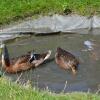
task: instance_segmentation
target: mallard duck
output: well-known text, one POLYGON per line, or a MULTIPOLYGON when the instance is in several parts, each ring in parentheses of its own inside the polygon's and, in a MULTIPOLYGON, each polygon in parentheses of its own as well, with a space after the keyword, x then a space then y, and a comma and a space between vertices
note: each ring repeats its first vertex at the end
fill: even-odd
POLYGON ((31 68, 33 68, 39 66, 41 64, 50 57, 51 54, 51 50, 48 50, 47 52, 40 54, 28 53, 25 55, 18 57, 16 58, 18 59, 11 59, 10 61, 9 56, 8 50, 5 44, 2 44, 1 46, 3 50, 2 51, 2 66, 5 71, 9 73, 14 73, 22 71, 27 70, 31 68))
POLYGON ((71 69, 74 75, 75 73, 76 75, 77 69, 79 62, 74 55, 69 52, 68 52, 63 49, 59 47, 58 46, 55 56, 55 60, 56 62, 61 68, 66 69, 71 69))

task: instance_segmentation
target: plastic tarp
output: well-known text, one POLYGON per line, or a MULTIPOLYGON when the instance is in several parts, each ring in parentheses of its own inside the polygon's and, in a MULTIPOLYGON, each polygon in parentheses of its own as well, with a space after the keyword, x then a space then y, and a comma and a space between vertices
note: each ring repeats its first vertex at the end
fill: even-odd
POLYGON ((37 19, 33 19, 33 20, 31 19, 27 21, 24 21, 15 25, 11 26, 13 25, 8 26, 8 28, 4 28, 0 30, 1 35, 3 33, 18 33, 16 34, 21 33, 27 33, 29 32, 38 34, 43 33, 41 34, 45 33, 46 34, 56 32, 78 32, 78 30, 83 29, 81 30, 85 29, 86 31, 86 32, 94 28, 100 28, 100 17, 96 16, 88 17, 76 15, 65 15, 67 16, 59 15, 56 14, 52 16, 48 16, 40 17, 37 19))

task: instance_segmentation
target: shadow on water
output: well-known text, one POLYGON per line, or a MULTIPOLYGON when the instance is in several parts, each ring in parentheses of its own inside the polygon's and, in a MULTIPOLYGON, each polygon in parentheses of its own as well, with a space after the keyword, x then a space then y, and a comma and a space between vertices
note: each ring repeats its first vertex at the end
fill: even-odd
POLYGON ((100 83, 100 43, 100 39, 99 35, 83 34, 85 35, 79 34, 65 34, 63 35, 56 35, 44 36, 39 36, 37 37, 33 36, 23 39, 19 39, 14 42, 11 42, 7 44, 9 50, 10 56, 10 57, 14 57, 19 56, 26 53, 27 52, 33 50, 38 53, 44 52, 48 50, 52 50, 52 54, 50 59, 43 64, 38 67, 39 68, 31 69, 29 70, 24 72, 15 74, 11 74, 5 73, 6 76, 10 78, 14 81, 16 81, 20 75, 20 80, 19 78, 20 83, 24 84, 25 83, 29 80, 32 84, 32 86, 39 87, 40 89, 44 89, 48 88, 49 90, 57 92, 57 93, 60 92, 65 91, 63 92, 80 91, 86 91, 90 90, 90 92, 95 92, 98 90, 100 83), (80 66, 79 66, 77 75, 75 77, 71 72, 71 71, 62 70, 55 62, 54 57, 56 50, 56 48, 59 46, 65 49, 73 54, 78 58, 80 59, 80 66), (93 47, 94 48, 91 52, 84 44, 84 41, 88 41, 87 40, 92 42, 94 44, 93 47), (96 56, 93 55, 95 54, 96 56))

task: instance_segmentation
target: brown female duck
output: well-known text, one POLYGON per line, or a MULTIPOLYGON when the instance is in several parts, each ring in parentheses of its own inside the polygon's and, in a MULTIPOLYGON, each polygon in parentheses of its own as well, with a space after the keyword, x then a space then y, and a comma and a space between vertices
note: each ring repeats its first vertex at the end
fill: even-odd
POLYGON ((75 56, 70 53, 59 47, 58 46, 55 56, 55 60, 56 62, 61 68, 66 69, 71 69, 74 75, 75 73, 76 75, 77 69, 79 62, 76 58, 75 56))
POLYGON ((20 57, 17 57, 17 59, 11 59, 10 61, 9 56, 8 50, 5 44, 1 44, 3 45, 1 46, 3 50, 2 51, 2 66, 5 71, 9 73, 14 73, 22 71, 27 70, 31 68, 33 68, 39 66, 41 64, 50 57, 51 53, 51 51, 50 50, 46 52, 41 54, 27 53, 27 54, 20 57))

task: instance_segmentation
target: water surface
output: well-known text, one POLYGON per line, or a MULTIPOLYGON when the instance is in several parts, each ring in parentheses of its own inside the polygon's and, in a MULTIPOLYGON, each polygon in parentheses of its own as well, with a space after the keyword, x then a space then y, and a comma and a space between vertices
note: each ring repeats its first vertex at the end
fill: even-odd
MULTIPOLYGON (((50 49, 52 52, 51 58, 55 58, 54 57, 56 50, 56 48, 59 46, 75 55, 80 61, 80 63, 77 75, 75 76, 73 75, 71 71, 67 71, 60 68, 55 62, 55 60, 52 60, 52 61, 45 64, 39 66, 38 68, 29 70, 24 72, 22 72, 22 74, 20 78, 20 82, 23 83, 27 82, 29 80, 33 86, 39 87, 41 89, 45 89, 47 88, 52 91, 58 92, 62 92, 62 91, 66 92, 77 91, 83 91, 87 92, 88 90, 91 92, 96 92, 98 89, 100 85, 100 43, 100 37, 99 35, 83 34, 85 35, 79 34, 68 34, 64 35, 59 35, 43 36, 39 36, 37 37, 33 36, 23 39, 16 39, 16 41, 7 43, 8 49, 9 49, 10 57, 15 57, 24 54, 29 51, 31 50, 35 50, 35 52, 40 53, 44 52, 50 49), (96 45, 93 45, 94 50, 93 51, 89 51, 87 47, 84 45, 84 41, 88 41, 86 40, 90 41, 96 45), (64 89, 66 81, 67 82, 66 89, 65 87, 64 89)), ((9 77, 14 81, 19 77, 21 73, 15 74, 9 74, 5 73, 6 76, 9 77)))

